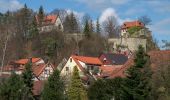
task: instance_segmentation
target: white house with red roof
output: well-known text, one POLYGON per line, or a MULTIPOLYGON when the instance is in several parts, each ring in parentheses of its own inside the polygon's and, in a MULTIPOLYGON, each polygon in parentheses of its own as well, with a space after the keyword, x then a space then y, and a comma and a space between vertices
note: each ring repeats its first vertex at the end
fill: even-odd
POLYGON ((38 25, 38 29, 40 33, 45 32, 49 32, 53 30, 63 31, 64 29, 62 22, 59 17, 60 16, 54 15, 47 15, 47 17, 46 15, 41 23, 40 22, 38 16, 36 16, 37 23, 38 25))
POLYGON ((61 73, 60 73, 62 77, 70 78, 70 76, 71 76, 73 72, 73 68, 76 67, 78 68, 79 72, 79 74, 81 78, 82 79, 86 81, 88 80, 88 75, 92 75, 96 72, 94 71, 99 69, 98 68, 102 65, 102 63, 99 58, 95 57, 91 57, 79 56, 72 55, 67 61, 67 62, 61 71, 61 73))
POLYGON ((49 76, 53 73, 54 69, 54 68, 53 64, 49 63, 51 62, 45 63, 43 59, 39 58, 30 58, 28 59, 20 59, 15 61, 11 61, 8 65, 3 67, 2 72, 2 74, 6 74, 10 75, 12 73, 10 72, 15 72, 15 73, 20 75, 21 74, 23 73, 25 69, 25 65, 30 61, 32 62, 32 70, 34 75, 34 79, 32 79, 36 81, 43 80, 47 80, 49 76))
POLYGON ((138 21, 132 21, 128 22, 124 22, 121 27, 121 36, 126 36, 127 32, 129 28, 134 27, 134 26, 143 28, 144 26, 144 24, 142 22, 138 21))

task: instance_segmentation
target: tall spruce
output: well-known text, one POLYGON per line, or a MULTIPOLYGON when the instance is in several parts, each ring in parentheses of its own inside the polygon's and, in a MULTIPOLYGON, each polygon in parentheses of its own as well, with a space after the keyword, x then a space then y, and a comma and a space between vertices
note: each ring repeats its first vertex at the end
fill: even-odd
POLYGON ((37 26, 36 18, 34 16, 32 22, 33 23, 31 23, 29 31, 29 38, 31 39, 36 38, 39 33, 37 26))
POLYGON ((33 77, 34 79, 33 75, 32 66, 32 61, 30 57, 30 61, 25 65, 25 69, 22 75, 23 83, 24 81, 24 87, 23 92, 24 90, 22 98, 25 100, 33 100, 34 99, 32 89, 33 91, 33 77))
POLYGON ((1 83, 0 88, 0 96, 1 100, 21 100, 22 98, 21 99, 22 95, 23 83, 20 76, 14 73, 13 72, 9 79, 5 80, 7 81, 1 83))
POLYGON ((72 32, 70 33, 77 33, 78 31, 78 23, 76 18, 73 12, 70 14, 70 22, 71 26, 70 24, 72 32))
POLYGON ((121 95, 123 100, 149 100, 149 94, 150 96, 149 92, 151 91, 151 87, 149 83, 150 83, 151 75, 150 67, 148 63, 147 65, 147 57, 144 51, 144 48, 140 45, 136 54, 134 62, 134 66, 130 67, 127 71, 127 76, 124 81, 123 86, 123 88, 122 95, 121 95))
POLYGON ((84 33, 87 39, 88 38, 90 37, 90 32, 89 21, 87 20, 85 20, 84 33))
POLYGON ((40 6, 38 14, 38 21, 41 26, 43 20, 45 16, 45 15, 44 11, 43 6, 40 6))
POLYGON ((91 33, 95 32, 94 31, 93 20, 91 18, 89 25, 90 34, 91 33))
POLYGON ((101 33, 101 29, 99 21, 99 19, 97 19, 96 24, 96 33, 99 34, 101 33))
POLYGON ((71 83, 68 89, 68 99, 71 100, 87 100, 87 93, 84 86, 83 85, 83 84, 79 76, 79 73, 77 68, 75 65, 73 72, 73 74, 71 78, 71 83))
POLYGON ((55 70, 51 76, 49 77, 48 81, 45 85, 42 95, 42 100, 65 100, 64 89, 64 85, 62 79, 60 78, 60 74, 58 70, 55 70))
POLYGON ((20 11, 20 21, 19 19, 20 23, 21 27, 20 27, 22 31, 23 35, 25 38, 26 40, 28 37, 29 33, 28 32, 30 24, 31 13, 29 9, 28 9, 26 4, 25 3, 24 8, 23 7, 20 11))
POLYGON ((75 16, 73 12, 70 13, 72 14, 68 14, 65 19, 64 22, 64 27, 68 27, 65 29, 65 32, 72 33, 78 33, 79 32, 79 28, 78 21, 75 16))

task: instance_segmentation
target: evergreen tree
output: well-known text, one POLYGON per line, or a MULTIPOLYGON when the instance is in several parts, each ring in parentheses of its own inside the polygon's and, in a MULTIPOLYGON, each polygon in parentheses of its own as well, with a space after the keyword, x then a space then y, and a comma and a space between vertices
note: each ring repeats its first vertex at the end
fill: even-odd
POLYGON ((34 17, 32 22, 30 26, 29 33, 30 36, 28 37, 32 39, 36 37, 38 37, 36 36, 40 33, 39 32, 37 27, 36 18, 34 17))
POLYGON ((130 67, 127 71, 127 79, 126 77, 123 84, 123 88, 122 95, 121 95, 124 100, 149 100, 149 93, 151 89, 150 86, 151 73, 149 72, 151 72, 149 68, 151 67, 145 63, 147 63, 146 60, 147 62, 147 57, 142 46, 140 45, 136 54, 136 56, 134 62, 135 62, 134 66, 130 67), (146 69, 148 70, 145 70, 146 69))
POLYGON ((40 6, 38 14, 38 21, 41 26, 43 20, 45 16, 43 8, 43 6, 40 6))
POLYGON ((93 84, 89 87, 88 92, 88 96, 89 100, 110 100, 114 98, 114 100, 120 100, 121 94, 121 88, 122 78, 116 78, 114 79, 106 79, 98 80, 93 84))
POLYGON ((21 14, 21 19, 20 19, 22 27, 22 30, 24 34, 24 37, 26 37, 26 39, 29 34, 28 32, 30 24, 29 21, 30 23, 31 13, 27 7, 27 6, 25 3, 24 8, 22 8, 20 12, 21 14))
POLYGON ((84 32, 85 35, 88 39, 90 36, 90 32, 89 21, 87 20, 85 21, 84 32))
POLYGON ((53 74, 49 77, 48 81, 44 88, 42 95, 42 99, 45 100, 64 100, 65 99, 64 92, 64 86, 63 82, 60 77, 60 74, 58 70, 55 70, 53 74))
POLYGON ((66 27, 65 32, 71 33, 75 33, 79 32, 79 27, 78 22, 73 12, 71 14, 67 15, 64 21, 64 27, 66 27))
POLYGON ((25 66, 25 70, 22 75, 22 78, 24 83, 24 87, 23 92, 24 90, 23 97, 21 97, 25 100, 30 100, 34 99, 33 96, 32 89, 33 91, 33 74, 32 67, 32 63, 30 60, 25 66))
POLYGON ((100 22, 99 24, 99 19, 97 19, 96 24, 96 33, 99 34, 101 33, 100 22))
POLYGON ((0 96, 1 100, 21 100, 22 93, 23 83, 21 80, 20 76, 14 73, 12 73, 12 74, 8 80, 7 80, 3 83, 2 84, 1 86, 0 84, 0 96))
POLYGON ((68 99, 71 100, 87 100, 87 94, 85 89, 83 85, 79 76, 79 73, 77 67, 74 67, 73 76, 72 74, 71 82, 70 86, 68 90, 68 99))
POLYGON ((93 21, 91 20, 90 19, 89 30, 90 28, 90 33, 93 33, 94 31, 93 21))
POLYGON ((72 32, 70 33, 77 33, 78 31, 78 23, 76 18, 73 12, 70 14, 70 24, 72 32))

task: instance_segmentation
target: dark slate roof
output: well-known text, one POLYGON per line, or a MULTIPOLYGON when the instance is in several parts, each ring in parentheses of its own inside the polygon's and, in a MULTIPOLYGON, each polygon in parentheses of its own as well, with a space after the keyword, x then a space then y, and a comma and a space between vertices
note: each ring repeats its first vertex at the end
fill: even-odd
POLYGON ((128 57, 126 55, 122 54, 117 54, 107 53, 109 54, 104 54, 107 60, 109 60, 112 64, 121 65, 125 64, 128 59, 128 57))

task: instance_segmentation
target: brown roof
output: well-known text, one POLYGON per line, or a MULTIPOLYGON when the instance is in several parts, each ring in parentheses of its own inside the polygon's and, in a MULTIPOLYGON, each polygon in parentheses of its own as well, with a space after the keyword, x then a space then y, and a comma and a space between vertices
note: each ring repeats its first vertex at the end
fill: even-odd
POLYGON ((33 73, 37 76, 39 76, 42 72, 46 66, 46 64, 38 64, 40 65, 36 65, 32 67, 33 71, 33 73))
POLYGON ((98 68, 101 70, 101 76, 108 76, 112 75, 112 73, 116 72, 122 68, 122 65, 113 65, 111 66, 107 65, 103 65, 98 68))
POLYGON ((44 85, 44 81, 35 81, 33 84, 33 95, 36 96, 40 95, 43 89, 44 85))
POLYGON ((125 71, 129 68, 134 64, 134 58, 132 57, 130 58, 129 58, 127 62, 121 67, 122 68, 117 71, 112 73, 112 74, 109 78, 121 77, 125 77, 125 71))
POLYGON ((122 26, 121 25, 121 29, 124 29, 136 26, 143 27, 144 27, 144 24, 142 22, 138 21, 133 21, 129 22, 124 22, 122 26))
MULTIPOLYGON (((55 24, 56 20, 57 20, 58 16, 54 15, 48 15, 44 17, 42 25, 44 25, 55 24)), ((37 22, 39 25, 39 20, 37 15, 36 18, 37 22)))
POLYGON ((160 50, 154 50, 156 51, 152 51, 148 52, 149 57, 150 55, 151 66, 153 70, 159 66, 163 65, 168 64, 170 63, 170 50, 164 50, 158 51, 160 50))
MULTIPOLYGON (((29 59, 20 59, 14 62, 17 64, 24 64, 24 65, 28 63, 29 59)), ((32 59, 32 63, 34 63, 40 60, 42 58, 30 58, 32 59)))

